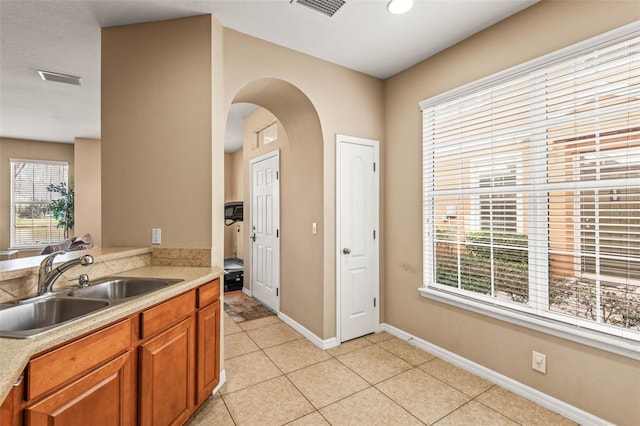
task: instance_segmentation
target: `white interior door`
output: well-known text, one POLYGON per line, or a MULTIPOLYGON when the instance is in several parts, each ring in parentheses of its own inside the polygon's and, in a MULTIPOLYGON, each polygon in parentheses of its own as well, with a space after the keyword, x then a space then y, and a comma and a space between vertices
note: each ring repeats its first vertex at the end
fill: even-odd
POLYGON ((250 161, 251 184, 251 227, 250 231, 251 249, 251 277, 252 295, 275 312, 279 312, 280 261, 279 216, 279 149, 250 161))
POLYGON ((344 341, 377 331, 379 323, 379 271, 378 218, 379 214, 378 145, 377 141, 338 135, 337 140, 337 254, 338 308, 339 340, 344 341))

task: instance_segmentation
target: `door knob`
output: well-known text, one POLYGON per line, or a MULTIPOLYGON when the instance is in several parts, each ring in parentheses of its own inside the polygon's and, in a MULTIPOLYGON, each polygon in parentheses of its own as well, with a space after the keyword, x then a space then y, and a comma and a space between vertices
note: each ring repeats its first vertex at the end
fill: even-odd
POLYGON ((254 233, 253 232, 250 236, 250 237, 255 243, 256 239, 256 234, 254 233))
POLYGON ((342 253, 346 255, 351 254, 351 250, 349 248, 345 248, 341 251, 344 252, 342 253))

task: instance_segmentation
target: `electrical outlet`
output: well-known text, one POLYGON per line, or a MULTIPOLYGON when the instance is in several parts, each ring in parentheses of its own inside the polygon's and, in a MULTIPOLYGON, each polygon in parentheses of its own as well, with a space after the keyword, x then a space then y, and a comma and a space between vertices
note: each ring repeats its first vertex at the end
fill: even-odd
POLYGON ((532 369, 540 372, 544 374, 546 374, 546 355, 535 351, 533 351, 532 354, 532 369))
POLYGON ((157 245, 161 244, 161 229, 159 228, 153 228, 152 231, 152 244, 157 244, 157 245))

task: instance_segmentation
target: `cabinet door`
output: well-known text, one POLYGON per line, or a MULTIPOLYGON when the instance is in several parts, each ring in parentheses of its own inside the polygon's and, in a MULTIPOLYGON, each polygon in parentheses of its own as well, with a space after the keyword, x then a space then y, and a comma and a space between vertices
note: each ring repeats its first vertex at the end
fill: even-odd
POLYGON ((220 330, 220 302, 219 300, 199 311, 197 316, 198 326, 197 389, 197 400, 199 404, 205 400, 219 383, 220 330))
POLYGON ((141 425, 167 425, 182 424, 189 416, 194 406, 195 372, 195 334, 193 317, 189 317, 173 327, 144 343, 140 346, 139 367, 140 376, 139 389, 139 416, 141 425))
POLYGON ((13 387, 0 407, 0 425, 5 426, 20 426, 23 424, 22 415, 22 396, 24 393, 24 387, 23 376, 21 376, 17 383, 13 387))
POLYGON ((130 353, 126 353, 55 392, 39 402, 28 406, 25 410, 25 424, 36 426, 76 426, 83 426, 97 424, 108 426, 113 425, 133 425, 135 396, 134 389, 134 377, 132 369, 132 358, 130 353))

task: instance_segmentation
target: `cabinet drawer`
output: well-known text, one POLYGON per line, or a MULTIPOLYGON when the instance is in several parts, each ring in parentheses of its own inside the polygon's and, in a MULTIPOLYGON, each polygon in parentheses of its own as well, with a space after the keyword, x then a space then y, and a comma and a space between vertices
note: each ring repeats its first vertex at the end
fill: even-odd
POLYGON ((104 425, 119 425, 126 426, 134 424, 135 402, 133 398, 135 394, 132 355, 128 352, 73 381, 68 385, 62 387, 35 404, 26 407, 24 411, 25 425, 34 426, 41 426, 104 425))
POLYGON ((27 380, 27 399, 31 400, 38 397, 73 378, 128 350, 131 344, 131 319, 126 319, 103 329, 92 333, 85 337, 81 338, 43 355, 35 357, 29 362, 27 380))
POLYGON ((196 304, 195 297, 195 290, 192 290, 171 300, 165 302, 142 312, 141 317, 141 338, 143 339, 151 336, 157 332, 162 330, 174 324, 179 320, 195 311, 196 304))
POLYGON ((210 304, 219 299, 220 295, 220 279, 218 278, 202 286, 197 289, 198 293, 198 308, 201 308, 210 304))

